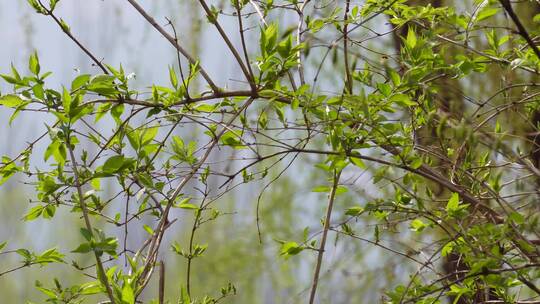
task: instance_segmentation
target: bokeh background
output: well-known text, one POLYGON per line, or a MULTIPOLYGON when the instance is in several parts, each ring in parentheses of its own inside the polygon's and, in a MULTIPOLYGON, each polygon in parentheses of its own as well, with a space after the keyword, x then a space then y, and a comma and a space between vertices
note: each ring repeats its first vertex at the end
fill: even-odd
MULTIPOLYGON (((301 242, 306 228, 313 234, 319 230, 326 203, 325 195, 311 192, 312 187, 327 183, 324 173, 311 168, 320 158, 298 158, 288 172, 266 189, 261 201, 262 242, 259 241, 256 225, 255 209, 258 197, 267 182, 278 175, 291 159, 286 159, 272 169, 269 179, 240 187, 220 200, 217 208, 228 214, 203 227, 197 238, 200 243, 209 245, 205 257, 195 260, 194 295, 219 294, 219 289, 230 282, 236 286, 238 294, 224 303, 302 303, 308 294, 316 252, 304 251, 301 259, 296 257, 285 259, 279 256, 279 240, 293 240, 301 242)), ((168 66, 177 64, 176 51, 124 0, 64 0, 59 3, 57 14, 71 26, 72 33, 97 56, 105 62, 114 66, 122 65, 126 73, 136 73, 131 86, 144 91, 153 84, 168 85, 168 66)), ((68 210, 59 210, 53 222, 41 218, 31 222, 23 222, 22 217, 31 206, 29 202, 33 197, 33 186, 23 184, 25 176, 17 176, 0 188, 0 241, 9 241, 7 249, 28 248, 39 251, 57 246, 67 257, 68 264, 62 266, 25 268, 0 278, 1 303, 41 302, 44 298, 34 287, 36 280, 50 286, 55 277, 66 283, 84 282, 86 278, 76 276, 68 262, 73 260, 82 265, 89 265, 93 261, 69 252, 80 238, 78 230, 82 221, 70 215, 68 210)), ((100 73, 80 49, 64 35, 52 20, 35 13, 24 0, 0 0, 0 73, 9 73, 11 63, 21 71, 26 71, 29 54, 38 50, 42 71, 53 71, 47 85, 57 88, 69 83, 79 73, 100 73)), ((343 240, 333 233, 327 246, 318 295, 321 303, 374 303, 379 301, 382 290, 403 281, 412 266, 399 257, 363 241, 343 240)), ((218 85, 233 88, 245 85, 234 61, 228 54, 215 29, 206 23, 196 2, 181 0, 153 1, 139 1, 160 24, 166 25, 166 16, 173 21, 183 45, 199 58, 218 85)), ((7 124, 12 110, 0 108, 0 155, 15 156, 46 129, 45 125, 53 123, 50 116, 22 113, 13 125, 7 124)), ((349 192, 339 198, 336 218, 343 217, 343 210, 354 205, 361 205, 384 194, 372 187, 370 173, 347 175, 349 192)), ((164 246, 161 253, 167 262, 167 298, 173 301, 178 298, 185 274, 185 261, 164 246)), ((175 241, 185 246, 193 215, 188 212, 177 212, 178 221, 168 232, 165 244, 175 241)), ((16 255, 0 255, 0 272, 20 265, 16 255)), ((324 67, 320 90, 338 90, 331 75, 324 75, 335 67, 324 67)), ((389 234, 381 240, 404 252, 415 250, 405 245, 403 234, 398 241, 389 234)), ((373 226, 366 222, 357 222, 354 228, 368 239, 373 239, 373 226)), ((234 19, 222 19, 233 38, 238 40, 234 19)), ((137 243, 146 236, 144 231, 133 230, 129 242, 137 243)), ((184 129, 178 134, 197 139, 199 130, 184 129)), ((257 45, 257 31, 248 32, 249 43, 257 45)), ((98 127, 109 133, 113 125, 105 120, 98 127)), ((32 164, 37 167, 45 166, 41 157, 36 156, 32 164)), ((382 20, 376 20, 375 27, 384 30, 388 25, 382 20)), ((45 146, 38 144, 34 154, 41 155, 45 146)), ((0 87, 3 94, 12 89, 2 82, 0 87)), ((153 286, 146 295, 146 300, 156 295, 153 286)), ((224 161, 219 152, 212 156, 214 161, 224 161)), ((287 16, 273 16, 287 25, 287 16)), ((381 38, 380 47, 392 42, 381 38)))

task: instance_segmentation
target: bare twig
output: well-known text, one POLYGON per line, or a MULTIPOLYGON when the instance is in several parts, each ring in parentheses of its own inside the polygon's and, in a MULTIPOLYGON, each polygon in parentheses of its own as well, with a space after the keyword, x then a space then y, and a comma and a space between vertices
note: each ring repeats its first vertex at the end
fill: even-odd
POLYGON ((328 232, 330 228, 330 224, 333 206, 334 205, 335 197, 339 182, 341 171, 333 173, 333 183, 329 197, 326 215, 324 222, 324 227, 320 245, 319 247, 317 260, 310 294, 309 304, 313 304, 315 299, 316 292, 319 280, 319 275, 322 263, 323 255, 324 254, 327 237, 328 232))
MULTIPOLYGON (((218 16, 214 16, 214 14, 208 6, 204 0, 199 0, 199 2, 203 8, 207 16, 210 21, 216 28, 224 41, 235 58, 241 69, 244 75, 249 82, 252 90, 254 92, 256 91, 256 87, 254 81, 252 73, 248 70, 242 60, 240 55, 221 26, 217 20, 218 16)), ((249 62, 246 63, 249 65, 249 62)))
MULTIPOLYGON (((177 50, 179 52, 192 64, 196 64, 197 60, 190 55, 180 44, 178 44, 174 37, 167 33, 164 28, 159 25, 154 19, 154 18, 147 13, 135 0, 127 0, 155 29, 174 46, 177 50)), ((214 92, 219 92, 220 90, 212 80, 210 76, 207 73, 201 65, 200 67, 200 72, 203 77, 214 92)))
POLYGON ((518 29, 518 31, 519 35, 523 37, 529 46, 534 52, 539 60, 540 60, 540 50, 530 36, 527 30, 521 22, 519 18, 514 11, 511 4, 510 0, 499 0, 499 1, 514 23, 518 29))

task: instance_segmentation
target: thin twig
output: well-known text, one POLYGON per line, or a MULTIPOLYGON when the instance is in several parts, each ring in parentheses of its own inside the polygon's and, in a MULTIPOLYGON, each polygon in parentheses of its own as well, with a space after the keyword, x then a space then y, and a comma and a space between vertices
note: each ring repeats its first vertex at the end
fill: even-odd
POLYGON ((163 261, 160 261, 160 266, 159 285, 159 304, 164 304, 165 284, 165 265, 163 261))
POLYGON ((109 74, 108 70, 105 67, 87 48, 72 35, 68 28, 65 28, 60 20, 55 16, 51 10, 42 4, 41 0, 38 0, 39 3, 47 13, 70 39, 88 56, 89 56, 94 63, 102 70, 104 74, 109 74))
POLYGON ((253 71, 251 67, 250 61, 247 49, 247 47, 245 39, 245 30, 243 25, 241 12, 240 1, 236 1, 236 8, 238 21, 239 29, 243 51, 246 63, 250 77, 250 85, 252 89, 256 90, 256 84, 254 83, 255 79, 253 71))
MULTIPOLYGON (((199 170, 206 161, 215 147, 216 147, 220 139, 226 131, 228 129, 225 127, 215 136, 209 145, 205 153, 193 167, 188 174, 184 176, 184 177, 167 200, 167 204, 164 210, 157 228, 154 233, 148 251, 149 253, 139 280, 141 279, 144 281, 137 283, 140 287, 139 291, 142 291, 148 282, 153 270, 152 263, 153 265, 153 259, 157 256, 163 235, 167 226, 168 221, 168 215, 174 203, 187 183, 188 183, 199 170)), ((225 126, 230 126, 242 112, 250 106, 254 99, 250 98, 225 124, 225 126)), ((139 292, 137 296, 141 293, 139 292)))
MULTIPOLYGON (((248 70, 244 64, 242 59, 240 55, 219 23, 216 17, 210 9, 204 0, 199 0, 199 2, 203 8, 207 16, 210 21, 216 28, 224 41, 235 58, 241 69, 244 75, 249 82, 252 90, 254 93, 256 90, 254 81, 253 76, 248 70)), ((246 63, 249 65, 249 62, 246 63)), ((127 1, 133 1, 129 0, 127 1)))
MULTIPOLYGON (((134 0, 127 0, 161 35, 165 38, 192 64, 196 64, 197 62, 181 45, 176 42, 175 38, 165 31, 164 28, 159 25, 152 16, 151 16, 134 0)), ((203 67, 199 65, 199 70, 202 76, 214 92, 219 92, 220 90, 212 80, 203 67)))
POLYGON ((539 60, 540 58, 540 50, 530 36, 527 30, 521 22, 519 18, 516 14, 513 9, 510 1, 508 0, 499 0, 499 1, 514 23, 517 26, 519 35, 523 37, 534 52, 536 55, 539 60))
POLYGON ((323 258, 328 232, 330 229, 330 224, 332 212, 333 207, 337 188, 338 188, 341 171, 333 173, 333 185, 329 197, 328 205, 325 219, 324 224, 324 228, 320 245, 318 253, 317 261, 313 278, 312 286, 310 294, 309 304, 313 304, 315 299, 316 292, 319 280, 319 276, 323 258))
POLYGON ((343 36, 344 34, 343 44, 344 60, 346 79, 346 87, 348 92, 346 93, 352 94, 353 92, 353 80, 351 75, 351 71, 349 70, 348 49, 348 18, 350 6, 350 0, 347 0, 346 3, 344 17, 344 25, 343 36))
MULTIPOLYGON (((78 170, 72 146, 71 147, 70 136, 68 133, 66 136, 66 145, 69 152, 74 178, 75 184, 77 191, 80 206, 82 211, 85 224, 87 230, 93 239, 94 234, 91 222, 89 216, 89 212, 87 207, 85 201, 84 195, 82 191, 82 186, 80 182, 78 170)), ((115 302, 112 290, 105 272, 103 264, 99 255, 96 248, 92 248, 95 256, 98 274, 98 277, 105 287, 109 298, 112 304, 115 304, 115 302)))

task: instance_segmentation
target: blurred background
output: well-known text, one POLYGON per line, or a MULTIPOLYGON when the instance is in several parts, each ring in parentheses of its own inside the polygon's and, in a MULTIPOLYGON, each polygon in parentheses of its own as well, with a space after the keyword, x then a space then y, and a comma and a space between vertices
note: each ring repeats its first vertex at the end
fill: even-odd
MULTIPOLYGON (((302 242, 306 227, 311 235, 319 230, 326 203, 326 195, 310 192, 313 187, 328 183, 324 174, 312 168, 321 158, 297 158, 287 173, 267 188, 261 200, 262 243, 258 236, 255 211, 260 192, 292 159, 286 159, 274 167, 265 181, 243 185, 220 200, 216 208, 227 214, 204 226, 197 236, 199 243, 209 245, 204 257, 195 260, 193 290, 194 295, 219 295, 220 288, 230 283, 236 285, 237 296, 225 299, 224 303, 303 303, 308 295, 316 255, 314 251, 301 252, 302 259, 295 257, 285 259, 279 256, 279 239, 302 242)), ((116 67, 122 64, 126 74, 136 73, 131 87, 147 92, 152 84, 169 85, 168 67, 177 63, 176 51, 124 0, 72 0, 59 2, 57 14, 70 25, 72 33, 100 59, 116 67)), ((23 184, 27 177, 17 176, 0 188, 0 241, 9 241, 6 249, 29 248, 38 252, 56 246, 66 255, 67 265, 48 267, 34 266, 0 277, 0 292, 3 303, 43 302, 43 297, 34 287, 36 280, 50 286, 54 277, 67 284, 84 282, 87 278, 75 276, 69 261, 74 260, 80 265, 91 265, 93 260, 70 252, 80 239, 81 220, 70 215, 68 210, 59 210, 53 222, 41 218, 31 222, 25 222, 21 219, 31 206, 28 202, 33 198, 33 186, 23 184)), ((47 85, 56 89, 68 84, 80 73, 101 73, 87 57, 48 17, 36 14, 24 0, 10 1, 0 1, 0 74, 9 73, 11 63, 21 72, 26 73, 29 54, 38 49, 42 71, 53 71, 47 85)), ((405 275, 414 267, 399 257, 359 240, 342 240, 332 233, 327 246, 318 295, 321 303, 374 303, 379 301, 383 288, 388 288, 406 279, 405 275)), ((197 2, 180 0, 158 1, 139 1, 159 23, 172 31, 165 18, 171 18, 183 46, 199 57, 202 64, 220 86, 234 88, 245 87, 238 69, 214 28, 205 22, 197 2)), ((9 125, 10 109, 0 108, 0 155, 16 156, 30 142, 46 131, 45 125, 54 122, 49 115, 22 113, 13 125, 9 125)), ((371 174, 357 172, 345 176, 350 192, 339 197, 335 217, 344 219, 343 210, 351 206, 360 205, 384 194, 371 185, 371 174)), ((167 262, 167 298, 175 302, 185 281, 185 260, 164 246, 161 253, 167 262)), ((181 211, 175 214, 179 219, 167 233, 166 245, 175 241, 185 246, 193 218, 192 213, 181 211)), ((324 76, 335 67, 330 63, 324 66, 319 89, 339 91, 335 74, 324 76)), ((405 244, 406 235, 401 234, 398 241, 388 234, 381 238, 383 242, 402 252, 412 252, 422 247, 410 248, 405 244)), ((20 265, 17 255, 0 255, 0 272, 20 265)), ((373 239, 373 226, 366 221, 353 224, 358 233, 367 239, 373 239)), ((223 18, 223 23, 234 39, 238 39, 234 18, 223 18)), ((37 144, 33 164, 37 168, 45 166, 41 156, 45 146, 37 144)), ((131 232, 129 242, 136 244, 146 236, 143 230, 131 232)), ((179 135, 197 140, 199 129, 182 129, 179 135)), ((109 133, 113 127, 112 122, 104 120, 97 127, 109 133)), ((248 40, 257 46, 258 33, 255 27, 248 35, 248 40)), ((388 27, 384 19, 375 20, 375 28, 382 30, 388 27)), ((145 299, 155 297, 155 283, 151 285, 145 299)), ((1 81, 0 91, 5 94, 12 89, 1 81)), ((390 37, 376 42, 380 47, 391 43, 390 37)), ((223 161, 223 155, 212 155, 214 161, 223 161)), ((274 16, 286 24, 288 16, 274 16)))

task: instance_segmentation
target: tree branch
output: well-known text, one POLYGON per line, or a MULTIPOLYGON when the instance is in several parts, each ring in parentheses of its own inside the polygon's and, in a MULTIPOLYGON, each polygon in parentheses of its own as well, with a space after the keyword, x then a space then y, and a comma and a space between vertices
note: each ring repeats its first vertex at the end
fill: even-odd
POLYGON ((330 224, 332 211, 335 199, 335 197, 341 173, 341 171, 333 173, 333 185, 329 197, 328 205, 325 219, 324 223, 324 227, 321 241, 318 253, 317 261, 310 294, 309 304, 313 304, 315 299, 316 292, 318 284, 320 271, 328 233, 330 229, 330 224))
POLYGON ((521 22, 519 18, 513 9, 510 1, 508 0, 499 0, 499 1, 514 23, 518 29, 518 31, 519 35, 523 37, 534 52, 539 60, 540 60, 540 50, 536 45, 530 36, 527 30, 521 22))
MULTIPOLYGON (((197 62, 184 48, 177 43, 175 38, 165 31, 164 28, 159 25, 152 16, 151 16, 134 0, 127 0, 147 21, 149 23, 165 38, 192 64, 196 64, 197 62)), ((214 92, 219 92, 220 90, 212 80, 210 76, 207 73, 201 65, 200 68, 200 72, 202 76, 206 81, 214 92)))

